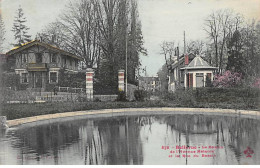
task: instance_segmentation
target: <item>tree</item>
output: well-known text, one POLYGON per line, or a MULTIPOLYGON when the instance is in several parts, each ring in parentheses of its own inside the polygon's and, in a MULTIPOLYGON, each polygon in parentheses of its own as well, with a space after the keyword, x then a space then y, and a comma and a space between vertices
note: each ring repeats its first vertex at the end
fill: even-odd
POLYGON ((164 64, 161 69, 157 72, 159 78, 161 82, 161 90, 164 91, 168 91, 168 70, 166 64, 164 64))
POLYGON ((117 88, 117 74, 119 69, 125 69, 126 55, 127 52, 128 72, 128 80, 132 83, 134 83, 136 79, 136 72, 140 64, 139 58, 141 53, 146 54, 146 51, 143 47, 143 39, 141 27, 141 24, 138 18, 138 10, 136 0, 79 0, 68 5, 65 12, 63 12, 57 21, 51 24, 38 34, 38 38, 45 42, 50 43, 56 46, 81 57, 86 65, 91 68, 96 68, 95 72, 97 81, 107 86, 104 87, 117 88))
POLYGON ((196 41, 192 41, 188 42, 186 46, 187 50, 188 53, 192 53, 197 54, 197 55, 202 54, 204 45, 204 42, 200 40, 194 40, 196 41))
POLYGON ((50 24, 40 33, 38 33, 39 38, 43 41, 51 44, 63 49, 76 55, 82 58, 84 62, 87 67, 92 68, 98 64, 98 61, 101 54, 101 49, 99 46, 100 41, 99 40, 99 35, 97 14, 94 8, 94 4, 89 0, 80 0, 73 3, 70 2, 68 6, 67 4, 66 10, 62 13, 57 21, 50 24))
POLYGON ((31 41, 30 37, 32 36, 28 35, 28 32, 29 28, 25 25, 26 19, 24 16, 23 10, 20 5, 17 11, 17 16, 15 18, 12 30, 14 32, 14 36, 16 41, 16 43, 12 45, 16 46, 20 46, 24 43, 31 41))
POLYGON ((100 45, 102 49, 102 66, 99 70, 100 81, 102 80, 106 83, 111 86, 116 86, 115 82, 117 81, 117 71, 120 69, 125 69, 126 65, 126 53, 128 66, 127 64, 128 73, 127 77, 133 84, 136 77, 136 72, 140 64, 139 57, 139 53, 146 53, 146 51, 143 47, 143 40, 141 28, 141 25, 138 19, 137 5, 135 0, 103 0, 100 4, 99 1, 95 0, 95 4, 97 12, 99 23, 100 37, 102 41, 100 45))
POLYGON ((234 14, 233 10, 226 9, 224 10, 220 10, 212 12, 205 21, 205 27, 204 29, 207 33, 210 40, 212 50, 214 55, 214 59, 212 61, 215 66, 218 67, 218 73, 222 73, 224 69, 226 61, 225 62, 226 58, 224 57, 227 53, 226 49, 227 47, 227 41, 233 34, 236 30, 240 29, 241 26, 243 22, 243 17, 239 14, 234 14))
POLYGON ((0 15, 0 53, 4 52, 3 51, 3 46, 5 38, 5 30, 4 21, 3 23, 2 19, 0 15))
POLYGON ((143 46, 144 42, 142 32, 141 23, 138 19, 138 8, 137 3, 135 0, 131 0, 130 11, 131 16, 130 19, 130 31, 128 34, 129 38, 128 36, 128 81, 131 83, 136 83, 136 81, 138 70, 141 65, 139 58, 140 58, 140 53, 144 54, 142 55, 147 55, 147 51, 143 46))
POLYGON ((174 42, 170 42, 164 41, 161 45, 161 50, 162 50, 161 54, 164 55, 166 66, 168 70, 171 70, 171 65, 173 62, 173 58, 175 54, 175 51, 174 42))
POLYGON ((228 43, 228 52, 229 56, 228 57, 227 70, 231 70, 237 72, 239 72, 245 74, 243 67, 244 67, 245 61, 243 55, 242 56, 243 50, 243 42, 241 34, 238 30, 236 31, 235 31, 232 37, 228 43))

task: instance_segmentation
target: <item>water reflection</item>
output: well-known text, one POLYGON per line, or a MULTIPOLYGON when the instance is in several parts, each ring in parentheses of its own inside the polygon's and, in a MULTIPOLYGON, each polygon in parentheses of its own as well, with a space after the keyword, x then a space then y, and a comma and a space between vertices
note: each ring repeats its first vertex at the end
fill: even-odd
POLYGON ((260 133, 260 127, 259 120, 225 116, 193 115, 156 115, 154 116, 141 116, 119 117, 108 119, 86 119, 55 123, 31 127, 20 127, 15 129, 11 129, 6 132, 1 132, 0 137, 1 152, 0 153, 0 164, 85 164, 89 165, 96 164, 260 164, 260 145, 258 141, 260 133), (169 158, 169 150, 162 150, 161 147, 166 146, 175 147, 176 145, 197 146, 218 146, 224 149, 215 149, 215 157, 203 158, 199 157, 169 158), (244 153, 248 146, 255 151, 251 158, 246 157, 244 153))

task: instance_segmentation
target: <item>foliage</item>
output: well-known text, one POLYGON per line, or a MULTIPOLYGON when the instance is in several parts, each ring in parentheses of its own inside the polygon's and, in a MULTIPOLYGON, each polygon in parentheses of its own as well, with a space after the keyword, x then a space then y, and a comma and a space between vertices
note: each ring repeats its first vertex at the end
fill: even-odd
POLYGON ((176 92, 172 93, 164 93, 163 97, 162 98, 167 101, 172 101, 173 103, 177 103, 178 106, 185 107, 200 107, 209 108, 207 107, 216 108, 222 108, 245 109, 255 109, 260 108, 259 99, 260 101, 260 89, 256 88, 245 87, 229 88, 220 88, 211 87, 207 88, 197 88, 194 90, 176 90, 176 92))
POLYGON ((164 64, 160 70, 158 72, 158 74, 157 72, 159 78, 161 82, 161 91, 167 91, 168 89, 168 70, 166 64, 164 64))
POLYGON ((20 81, 20 76, 18 74, 12 73, 3 73, 1 79, 1 86, 6 87, 10 87, 14 89, 17 89, 18 85, 19 87, 20 81))
POLYGON ((49 114, 68 112, 84 110, 91 110, 108 109, 129 108, 136 108, 157 107, 163 107, 172 106, 162 101, 146 101, 144 102, 61 102, 45 103, 41 103, 19 104, 3 104, 3 115, 7 117, 8 121, 9 120, 28 117, 40 115, 49 114))
POLYGON ((135 90, 134 92, 134 96, 137 101, 144 101, 145 99, 148 95, 148 93, 144 90, 135 90))
POLYGON ((0 103, 4 102, 5 104, 8 101, 17 101, 26 102, 35 100, 35 98, 30 91, 26 90, 22 90, 16 91, 6 88, 2 88, 1 90, 0 103))
POLYGON ((59 86, 64 87, 68 87, 85 88, 86 86, 86 79, 85 74, 84 72, 80 72, 76 73, 67 72, 63 69, 60 69, 59 74, 59 86))
POLYGON ((93 1, 87 1, 82 0, 75 2, 71 2, 66 9, 58 19, 59 20, 48 25, 41 33, 38 33, 38 38, 43 41, 55 45, 82 58, 87 67, 97 67, 96 76, 101 84, 105 87, 117 86, 117 74, 119 69, 125 69, 126 55, 126 45, 127 43, 128 65, 128 79, 129 83, 136 83, 136 73, 139 66, 140 66, 139 55, 142 54, 146 55, 146 50, 143 46, 143 39, 141 27, 141 23, 138 17, 138 9, 136 0, 115 0, 93 1))
POLYGON ((208 76, 206 76, 206 84, 205 82, 206 87, 213 87, 213 85, 210 77, 208 76))
POLYGON ((123 91, 118 91, 118 94, 117 101, 127 101, 126 97, 126 93, 123 91))
POLYGON ((12 30, 14 32, 14 36, 16 41, 16 43, 12 45, 16 46, 14 47, 19 46, 20 46, 25 43, 31 41, 31 36, 27 34, 29 33, 28 32, 29 28, 25 25, 26 19, 24 16, 23 10, 20 5, 17 11, 17 16, 15 18, 12 30))
POLYGON ((258 88, 260 89, 260 78, 256 78, 253 84, 252 85, 253 87, 258 88))
POLYGON ((238 30, 236 30, 231 38, 228 42, 228 46, 227 44, 228 50, 228 57, 227 70, 230 70, 244 74, 245 74, 244 70, 243 69, 245 62, 244 58, 242 54, 243 47, 243 43, 242 39, 241 34, 238 30))
POLYGON ((177 90, 173 93, 166 93, 163 97, 163 99, 169 100, 179 105, 182 105, 188 107, 192 107, 196 105, 195 97, 192 90, 191 89, 187 90, 177 89, 179 90, 177 90))
POLYGON ((213 86, 215 87, 222 88, 233 87, 237 86, 241 84, 242 76, 242 74, 240 73, 228 71, 227 71, 222 75, 216 75, 214 80, 213 82, 213 86))
MULTIPOLYGON (((260 95, 260 89, 256 88, 216 88, 198 88, 195 90, 178 90, 174 93, 164 93, 162 100, 155 101, 151 101, 137 102, 139 101, 131 102, 88 102, 81 100, 84 102, 58 102, 48 103, 16 104, 3 104, 2 107, 3 115, 7 116, 8 120, 27 117, 48 114, 86 110, 110 109, 125 108, 136 108, 159 107, 182 107, 205 108, 213 108, 236 109, 260 109, 259 103, 260 95)), ((12 95, 17 95, 17 92, 11 91, 15 94, 12 95)))

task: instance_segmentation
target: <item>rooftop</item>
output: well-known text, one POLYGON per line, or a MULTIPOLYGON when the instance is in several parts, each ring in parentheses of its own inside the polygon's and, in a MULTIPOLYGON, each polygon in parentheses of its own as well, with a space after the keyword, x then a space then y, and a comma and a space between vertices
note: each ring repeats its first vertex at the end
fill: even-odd
POLYGON ((52 45, 42 42, 41 42, 37 40, 34 40, 23 44, 20 46, 15 47, 6 53, 6 55, 12 55, 25 49, 35 45, 39 45, 54 51, 62 53, 62 54, 70 56, 77 59, 81 60, 83 59, 73 54, 56 47, 52 45))
POLYGON ((216 67, 213 67, 211 66, 204 60, 199 56, 197 55, 189 64, 188 66, 181 68, 182 70, 185 69, 216 69, 216 67))

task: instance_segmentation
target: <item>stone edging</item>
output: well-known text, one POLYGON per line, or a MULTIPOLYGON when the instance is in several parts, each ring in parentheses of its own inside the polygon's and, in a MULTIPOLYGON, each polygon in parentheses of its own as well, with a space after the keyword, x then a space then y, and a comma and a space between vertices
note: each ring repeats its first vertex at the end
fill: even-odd
POLYGON ((23 124, 30 123, 43 120, 47 120, 60 118, 71 117, 87 115, 108 114, 115 114, 120 113, 124 113, 125 115, 129 114, 130 116, 130 112, 165 112, 174 113, 179 112, 200 113, 213 113, 226 114, 247 115, 259 117, 260 116, 260 112, 258 111, 237 110, 231 109, 222 109, 202 108, 173 108, 164 107, 160 108, 131 108, 115 109, 111 109, 93 110, 81 111, 69 112, 52 114, 35 116, 31 117, 23 118, 12 120, 8 120, 7 123, 8 127, 12 127, 17 126, 23 124))

